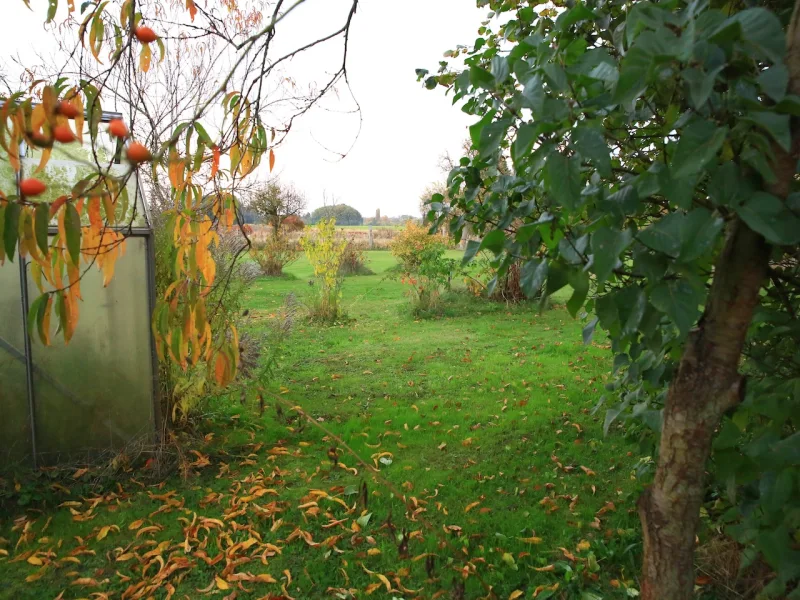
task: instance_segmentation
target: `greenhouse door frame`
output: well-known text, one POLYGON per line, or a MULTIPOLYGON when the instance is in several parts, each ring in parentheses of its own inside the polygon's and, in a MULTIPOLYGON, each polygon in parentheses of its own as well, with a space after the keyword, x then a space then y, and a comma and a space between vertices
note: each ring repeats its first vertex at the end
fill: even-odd
MULTIPOLYGON (((39 459, 37 447, 36 404, 34 388, 34 373, 36 368, 33 361, 32 343, 29 332, 28 317, 30 306, 27 269, 29 262, 25 257, 20 256, 18 261, 20 282, 20 302, 22 315, 27 391, 32 458, 34 468, 38 467, 39 459)), ((155 309, 156 300, 155 283, 155 262, 154 233, 150 228, 133 227, 125 229, 126 238, 144 238, 146 255, 148 314, 152 315, 155 309)), ((149 331, 152 377, 151 382, 151 394, 153 402, 151 423, 154 439, 157 443, 160 438, 160 389, 158 375, 159 364, 153 336, 149 331)), ((58 228, 48 227, 48 235, 58 234, 58 228)))

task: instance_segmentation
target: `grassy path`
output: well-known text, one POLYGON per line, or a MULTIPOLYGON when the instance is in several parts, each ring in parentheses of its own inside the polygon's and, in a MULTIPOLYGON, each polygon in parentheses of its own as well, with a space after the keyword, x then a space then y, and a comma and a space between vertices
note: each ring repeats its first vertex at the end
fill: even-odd
MULTIPOLYGON (((619 434, 602 436, 602 417, 589 414, 602 392, 609 368, 606 350, 581 345, 580 326, 559 306, 539 314, 534 307, 511 307, 456 297, 445 318, 415 322, 405 314, 402 284, 385 276, 395 261, 387 252, 369 253, 374 275, 346 279, 343 298, 351 323, 323 329, 298 322, 281 360, 279 376, 272 392, 303 408, 324 430, 316 428, 267 398, 263 416, 252 405, 226 401, 210 404, 205 444, 190 455, 192 476, 153 483, 135 471, 100 495, 80 487, 83 477, 65 490, 50 487, 35 511, 16 506, 0 514, 0 598, 117 598, 217 597, 222 598, 479 598, 493 592, 497 598, 624 598, 637 565, 638 534, 632 477, 636 450, 619 434), (368 463, 375 464, 391 487, 377 481, 325 432, 335 434, 368 463), (334 450, 341 464, 334 466, 328 455, 334 450)), ((301 297, 309 291, 310 266, 300 260, 288 270, 296 279, 258 280, 247 300, 256 327, 268 321, 289 291, 301 297)))

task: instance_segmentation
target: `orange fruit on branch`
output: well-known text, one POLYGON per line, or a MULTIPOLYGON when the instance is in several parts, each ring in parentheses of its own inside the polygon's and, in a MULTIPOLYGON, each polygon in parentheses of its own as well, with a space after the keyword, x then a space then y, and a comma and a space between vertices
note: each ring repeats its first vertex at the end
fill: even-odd
POLYGON ((125 123, 120 119, 114 119, 109 122, 109 126, 108 130, 109 134, 114 137, 121 138, 125 138, 129 135, 129 131, 125 123))
POLYGON ((53 130, 53 138, 57 141, 66 144, 73 142, 77 139, 75 135, 71 129, 68 125, 57 125, 53 130))
POLYGON ((61 100, 57 106, 57 113, 70 119, 73 119, 79 116, 80 112, 78 108, 66 100, 61 100))
POLYGON ((145 26, 140 26, 135 29, 134 33, 139 42, 143 43, 148 44, 157 40, 158 38, 157 34, 150 28, 145 26))
POLYGON ((126 151, 127 160, 135 164, 146 162, 152 159, 152 155, 148 149, 142 144, 138 142, 132 142, 128 147, 126 151))
POLYGON ((45 192, 47 188, 46 184, 39 180, 34 178, 28 178, 30 179, 25 179, 20 182, 20 190, 23 196, 30 197, 37 196, 45 192))

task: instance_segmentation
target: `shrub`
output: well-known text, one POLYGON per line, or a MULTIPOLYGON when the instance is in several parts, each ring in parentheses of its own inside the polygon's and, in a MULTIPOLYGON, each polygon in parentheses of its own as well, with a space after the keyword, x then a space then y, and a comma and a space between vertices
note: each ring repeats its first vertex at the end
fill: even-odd
POLYGON ((343 276, 356 275, 368 275, 374 273, 366 266, 366 258, 363 246, 357 242, 351 239, 346 241, 341 264, 339 268, 339 274, 343 276))
POLYGON ((305 223, 299 216, 295 215, 290 215, 283 220, 282 227, 285 232, 290 233, 298 231, 302 231, 305 227, 305 223))
POLYGON ((405 273, 402 277, 401 281, 409 286, 408 295, 411 300, 413 315, 421 317, 432 316, 440 313, 442 293, 450 290, 453 276, 457 273, 458 261, 444 257, 445 249, 442 244, 435 244, 423 249, 417 256, 417 263, 413 271, 405 273))
POLYGON ((251 248, 251 256, 255 262, 259 265, 263 274, 269 276, 281 276, 285 267, 293 262, 298 258, 299 252, 297 245, 284 236, 283 235, 276 237, 268 237, 261 246, 251 248))
POLYGON ((487 258, 483 257, 475 262, 476 267, 472 275, 464 276, 469 291, 477 296, 487 297, 492 300, 514 303, 522 302, 527 299, 521 285, 521 265, 517 260, 510 265, 505 275, 500 277, 491 293, 488 293, 489 284, 497 275, 497 269, 493 267, 487 258))
POLYGON ((300 244, 314 270, 316 291, 311 297, 308 306, 310 319, 325 322, 334 322, 340 318, 341 280, 340 269, 344 255, 347 242, 336 234, 335 219, 320 221, 318 225, 303 235, 300 240, 300 244))
POLYGON ((430 235, 427 228, 412 221, 408 221, 405 226, 399 233, 392 242, 391 247, 392 254, 400 261, 402 270, 407 273, 413 272, 420 264, 423 251, 432 247, 437 247, 444 251, 444 245, 437 237, 430 235))
MULTIPOLYGON (((213 313, 209 315, 212 333, 224 331, 232 324, 240 331, 246 318, 243 309, 244 295, 258 274, 254 272, 251 264, 240 260, 242 251, 246 248, 246 241, 238 229, 220 231, 220 241, 210 248, 218 268, 218 274, 214 284, 206 294, 205 305, 213 308, 213 313)), ((173 427, 186 427, 207 398, 220 391, 209 374, 208 365, 201 361, 185 370, 166 353, 165 360, 159 362, 159 381, 161 388, 162 414, 171 421, 173 427)), ((156 293, 162 296, 173 278, 171 270, 174 266, 176 251, 171 239, 172 230, 163 214, 156 213, 153 220, 155 237, 155 269, 156 293)), ((263 343, 240 343, 240 364, 258 363, 263 343)), ((247 377, 247 369, 242 369, 238 374, 238 378, 247 377)))

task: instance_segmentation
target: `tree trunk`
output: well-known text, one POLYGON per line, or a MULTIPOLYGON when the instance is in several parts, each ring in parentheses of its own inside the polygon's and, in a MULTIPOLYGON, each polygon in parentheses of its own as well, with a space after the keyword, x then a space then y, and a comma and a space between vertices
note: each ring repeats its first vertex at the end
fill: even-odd
MULTIPOLYGON (((738 405, 744 393, 744 381, 738 369, 746 334, 759 299, 760 288, 767 272, 770 250, 764 239, 735 218, 727 226, 725 246, 716 263, 712 285, 704 313, 697 326, 688 337, 677 373, 671 383, 664 409, 658 464, 654 481, 639 500, 639 513, 643 528, 644 551, 641 588, 642 600, 689 600, 693 597, 694 579, 694 547, 704 492, 705 468, 710 453, 713 436, 725 412, 738 405)), ((789 194, 798 158, 798 125, 795 121, 792 133, 792 150, 789 154, 773 143, 775 183, 765 189, 784 200, 789 194)), ((800 0, 797 0, 787 34, 786 64, 789 71, 789 90, 795 94, 800 93, 800 0)))
POLYGON ((671 384, 665 405, 657 470, 654 482, 639 500, 639 511, 643 526, 644 552, 642 600, 684 600, 692 597, 694 584, 693 551, 703 494, 705 465, 710 453, 712 438, 723 414, 739 402, 744 390, 743 377, 737 372, 746 333, 759 297, 759 291, 767 270, 769 249, 764 240, 740 221, 734 220, 729 227, 725 247, 716 265, 715 275, 705 312, 697 328, 689 334, 677 374, 671 384))

